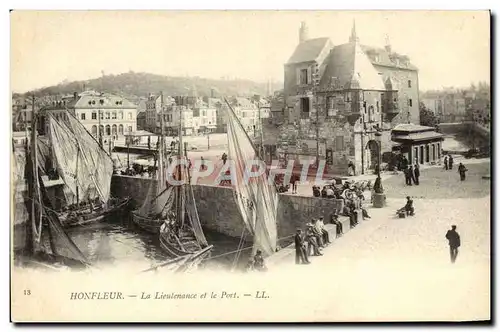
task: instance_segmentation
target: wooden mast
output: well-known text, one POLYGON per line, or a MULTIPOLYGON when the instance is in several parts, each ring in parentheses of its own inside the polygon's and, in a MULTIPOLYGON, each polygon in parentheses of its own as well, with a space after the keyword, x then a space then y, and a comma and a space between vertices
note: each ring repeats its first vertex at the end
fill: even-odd
POLYGON ((161 100, 160 119, 160 127, 161 125, 160 134, 160 141, 158 151, 158 184, 163 184, 164 182, 164 104, 163 91, 162 91, 160 96, 161 100))
MULTIPOLYGON (((183 174, 182 169, 183 171, 183 166, 181 163, 183 153, 183 134, 182 130, 183 128, 182 109, 182 105, 179 109, 179 135, 178 158, 178 181, 183 181, 183 174)), ((182 184, 177 187, 177 219, 179 227, 179 233, 184 223, 184 204, 183 195, 182 195, 184 187, 182 184)))
POLYGON ((36 96, 32 95, 32 110, 31 133, 30 141, 26 140, 26 155, 25 155, 27 163, 31 168, 28 174, 29 178, 28 179, 28 197, 31 201, 31 206, 30 211, 29 218, 26 225, 26 241, 25 246, 26 252, 30 255, 34 254, 34 245, 33 226, 35 223, 35 207, 36 205, 34 195, 35 197, 35 181, 37 180, 35 177, 35 169, 37 166, 36 156, 33 151, 36 150, 36 142, 35 127, 36 123, 35 108, 34 106, 35 102, 35 97, 36 96))

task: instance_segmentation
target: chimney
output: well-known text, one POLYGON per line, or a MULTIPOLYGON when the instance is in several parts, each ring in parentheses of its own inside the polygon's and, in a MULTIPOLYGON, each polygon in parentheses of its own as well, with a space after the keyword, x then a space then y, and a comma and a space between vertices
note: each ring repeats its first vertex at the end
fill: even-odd
POLYGON ((308 30, 307 26, 305 22, 301 22, 300 28, 299 31, 299 43, 301 43, 307 40, 308 38, 308 30))
POLYGON ((215 90, 213 87, 211 90, 211 98, 215 98, 215 90))
POLYGON ((77 100, 78 98, 78 93, 76 92, 74 92, 73 95, 74 100, 77 100))

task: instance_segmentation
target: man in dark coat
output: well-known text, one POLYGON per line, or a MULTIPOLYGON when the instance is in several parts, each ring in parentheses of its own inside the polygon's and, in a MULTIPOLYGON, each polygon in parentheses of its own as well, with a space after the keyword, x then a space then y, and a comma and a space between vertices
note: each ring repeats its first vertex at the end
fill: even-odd
POLYGON ((295 235, 295 240, 296 260, 296 264, 310 264, 307 253, 306 248, 302 234, 302 229, 298 228, 295 235))
POLYGON ((420 172, 418 164, 415 164, 413 173, 414 175, 413 179, 415 184, 415 185, 419 185, 419 180, 420 172))
POLYGON ((448 156, 445 156, 444 159, 444 166, 445 170, 448 170, 448 164, 449 166, 448 161, 448 156))
POLYGON ((464 173, 468 170, 467 169, 461 162, 458 167, 458 171, 460 175, 460 180, 463 181, 466 179, 466 173, 464 173))
POLYGON ((458 253, 458 249, 461 245, 460 241, 460 237, 458 233, 457 231, 456 233, 456 225, 452 225, 452 229, 447 231, 446 236, 445 236, 449 243, 450 251, 450 258, 452 263, 455 263, 458 253))
POLYGON ((450 171, 453 167, 453 158, 450 154, 449 156, 448 161, 448 167, 450 171))
POLYGON ((408 169, 407 176, 408 176, 407 183, 407 184, 411 186, 414 181, 415 181, 414 176, 413 166, 410 165, 408 169))
POLYGON ((407 202, 404 208, 410 216, 414 215, 414 213, 413 200, 409 197, 411 196, 407 196, 407 202))

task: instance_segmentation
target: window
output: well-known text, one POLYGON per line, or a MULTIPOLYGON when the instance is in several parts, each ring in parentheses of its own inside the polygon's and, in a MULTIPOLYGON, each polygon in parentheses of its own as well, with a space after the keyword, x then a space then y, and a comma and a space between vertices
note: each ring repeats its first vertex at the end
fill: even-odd
POLYGON ((113 111, 112 114, 112 119, 116 119, 117 117, 116 111, 113 111))
POLYGON ((202 112, 202 116, 204 116, 205 118, 206 114, 206 110, 203 110, 202 112))
POLYGON ((411 80, 408 80, 408 88, 411 88, 411 80))
POLYGON ((100 115, 100 119, 103 120, 104 119, 104 115, 103 112, 99 111, 100 115))
POLYGON ((118 133, 119 135, 123 135, 123 126, 121 123, 118 127, 118 133))
MULTIPOLYGON (((128 132, 132 132, 132 126, 128 126, 128 132)), ((131 114, 131 113, 130 112, 130 114, 131 114)))
POLYGON ((380 112, 379 105, 379 101, 377 101, 376 104, 376 111, 377 113, 380 112))
POLYGON ((308 70, 306 69, 301 69, 300 72, 300 84, 304 84, 304 85, 308 84, 308 70))
POLYGON ((103 135, 104 131, 104 126, 102 125, 100 125, 99 130, 99 134, 102 135, 103 135))
POLYGON ((129 112, 128 115, 128 119, 131 120, 132 120, 132 112, 129 112))
POLYGON ((110 125, 106 125, 105 129, 106 127, 106 134, 107 136, 111 135, 111 130, 110 125))
POLYGON ((91 115, 92 119, 93 120, 97 120, 97 113, 96 112, 92 112, 92 117, 91 115))
POLYGON ((310 107, 309 98, 301 98, 300 100, 301 112, 305 113, 309 113, 310 109, 310 107))
POLYGON ((351 102, 351 98, 352 98, 351 92, 347 92, 345 95, 345 101, 347 102, 351 102))
POLYGON ((117 135, 117 128, 116 124, 113 124, 112 128, 112 132, 113 136, 116 135, 117 135))
POLYGON ((412 99, 409 99, 408 102, 408 104, 411 108, 412 106, 412 99))
POLYGON ((123 111, 120 111, 119 114, 119 119, 122 120, 123 118, 123 111))
POLYGON ((86 114, 85 113, 81 113, 80 116, 81 116, 81 120, 86 120, 86 114))
POLYGON ((97 126, 95 125, 93 125, 91 130, 92 134, 94 137, 97 136, 97 126))
POLYGON ((106 112, 106 119, 110 119, 110 112, 106 112))

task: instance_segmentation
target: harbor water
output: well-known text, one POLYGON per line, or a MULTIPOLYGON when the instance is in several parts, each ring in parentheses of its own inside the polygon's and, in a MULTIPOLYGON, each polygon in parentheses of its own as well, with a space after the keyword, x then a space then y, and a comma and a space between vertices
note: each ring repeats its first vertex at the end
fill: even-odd
MULTIPOLYGON (((143 231, 134 225, 128 217, 120 218, 109 218, 100 223, 87 226, 81 226, 68 230, 68 234, 94 267, 101 268, 118 267, 116 268, 132 266, 137 267, 138 272, 154 267, 170 259, 163 251, 159 244, 158 235, 151 234, 143 231)), ((234 263, 236 251, 240 243, 240 239, 229 237, 213 231, 205 230, 205 235, 209 244, 214 246, 209 257, 201 263, 201 268, 211 269, 231 269, 234 263)), ((251 243, 245 243, 240 247, 248 249, 241 251, 236 268, 242 268, 246 263, 251 252, 251 243)))

